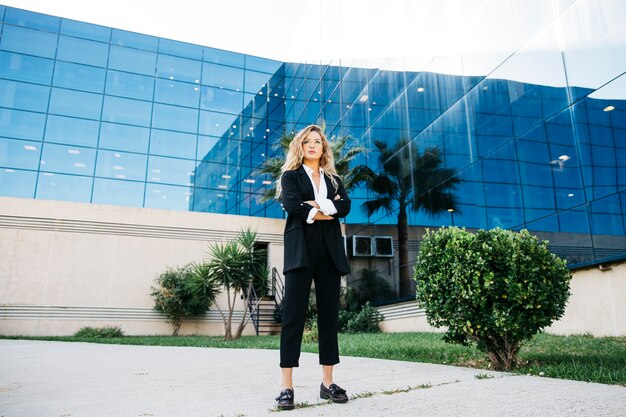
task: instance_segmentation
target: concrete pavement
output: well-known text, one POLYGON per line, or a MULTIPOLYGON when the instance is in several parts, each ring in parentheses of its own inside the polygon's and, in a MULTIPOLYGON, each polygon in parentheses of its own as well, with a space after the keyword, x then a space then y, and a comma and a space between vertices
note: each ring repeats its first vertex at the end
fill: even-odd
POLYGON ((347 390, 351 400, 346 404, 330 404, 319 399, 320 371, 316 354, 302 353, 300 368, 294 370, 296 410, 276 413, 274 398, 279 393, 280 375, 277 350, 267 350, 134 346, 15 340, 0 340, 0 417, 124 417, 147 416, 187 417, 326 416, 359 417, 382 416, 487 417, 492 416, 521 417, 539 416, 560 417, 626 417, 626 387, 516 375, 459 367, 374 359, 343 357, 335 372, 335 381, 347 390), (475 378, 484 373, 490 378, 475 378))

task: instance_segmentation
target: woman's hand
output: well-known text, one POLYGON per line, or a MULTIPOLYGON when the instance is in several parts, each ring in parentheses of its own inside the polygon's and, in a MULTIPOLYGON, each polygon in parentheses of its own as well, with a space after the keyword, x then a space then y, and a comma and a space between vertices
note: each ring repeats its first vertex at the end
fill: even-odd
POLYGON ((320 211, 318 211, 313 218, 313 220, 317 221, 320 220, 332 220, 335 219, 331 216, 326 215, 324 214, 320 211))
POLYGON ((320 207, 318 203, 314 200, 308 200, 310 201, 306 201, 304 202, 310 205, 315 208, 320 209, 320 207))

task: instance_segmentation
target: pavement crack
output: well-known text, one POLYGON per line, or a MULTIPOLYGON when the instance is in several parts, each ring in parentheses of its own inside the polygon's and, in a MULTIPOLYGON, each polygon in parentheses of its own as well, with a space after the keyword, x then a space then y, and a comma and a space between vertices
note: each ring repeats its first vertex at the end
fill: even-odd
MULTIPOLYGON (((354 394, 349 397, 350 401, 354 401, 363 398, 368 398, 381 395, 390 395, 425 389, 463 382, 457 379, 453 381, 445 382, 433 385, 429 383, 412 386, 408 386, 405 388, 397 388, 372 392, 373 391, 366 391, 354 394)), ((308 408, 328 405, 333 403, 331 399, 326 401, 313 404, 306 402, 295 403, 294 405, 296 409, 301 408, 308 408)), ((287 410, 281 410, 277 408, 270 408, 269 412, 281 412, 287 410)))

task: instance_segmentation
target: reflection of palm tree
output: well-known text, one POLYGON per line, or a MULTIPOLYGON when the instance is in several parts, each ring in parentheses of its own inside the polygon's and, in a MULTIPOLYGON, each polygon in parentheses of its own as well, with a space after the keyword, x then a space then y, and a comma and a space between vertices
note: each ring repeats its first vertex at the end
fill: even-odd
MULTIPOLYGON (((358 146, 354 147, 347 147, 350 137, 346 136, 333 137, 328 139, 330 146, 334 156, 336 170, 338 174, 342 179, 345 189, 348 192, 361 182, 365 181, 366 171, 362 165, 352 168, 349 167, 355 157, 368 150, 366 148, 358 146)), ((282 137, 273 147, 282 150, 282 155, 267 159, 257 171, 261 174, 268 174, 271 179, 275 182, 279 179, 281 172, 290 144, 294 138, 296 134, 289 134, 282 137)), ((262 203, 268 201, 276 197, 276 188, 273 186, 265 191, 261 199, 262 203)), ((325 125, 322 125, 323 130, 325 125)))
POLYGON ((461 179, 453 176, 455 170, 441 167, 442 161, 437 147, 427 148, 421 155, 407 140, 400 140, 391 150, 383 141, 373 141, 379 153, 379 163, 383 170, 379 173, 370 172, 367 188, 374 193, 375 198, 363 203, 362 209, 369 217, 380 210, 384 210, 386 214, 391 214, 397 207, 398 213, 398 232, 400 275, 400 296, 408 296, 410 291, 410 269, 408 263, 408 250, 407 246, 408 232, 407 209, 417 212, 421 209, 433 217, 450 209, 458 212, 456 198, 452 193, 461 179))

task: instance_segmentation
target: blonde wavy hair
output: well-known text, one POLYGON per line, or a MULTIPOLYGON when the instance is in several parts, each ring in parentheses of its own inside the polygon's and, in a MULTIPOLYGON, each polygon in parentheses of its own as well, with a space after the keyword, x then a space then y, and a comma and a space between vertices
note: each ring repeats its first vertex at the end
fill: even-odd
POLYGON ((290 144, 288 152, 281 170, 281 174, 279 178, 276 182, 276 198, 280 198, 282 192, 281 183, 282 174, 286 171, 297 169, 302 165, 304 157, 303 142, 309 135, 313 131, 318 133, 322 139, 323 148, 319 163, 325 174, 330 180, 336 192, 338 188, 338 184, 335 176, 338 176, 335 167, 333 154, 326 136, 319 125, 309 125, 298 132, 290 144))

